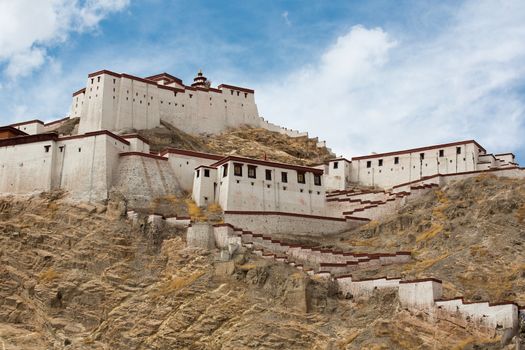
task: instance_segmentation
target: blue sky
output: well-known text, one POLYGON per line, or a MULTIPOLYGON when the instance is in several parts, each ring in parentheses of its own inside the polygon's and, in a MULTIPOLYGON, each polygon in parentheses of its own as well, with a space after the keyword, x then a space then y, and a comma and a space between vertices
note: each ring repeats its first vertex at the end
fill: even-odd
POLYGON ((349 157, 357 155, 473 138, 494 153, 512 151, 525 163, 525 6, 523 1, 230 1, 95 0, 77 1, 53 0, 20 0, 15 2, 0 0, 0 118, 4 124, 29 119, 53 120, 68 114, 72 92, 84 86, 89 72, 104 69, 144 76, 166 71, 189 83, 198 69, 202 69, 214 85, 227 83, 254 88, 260 113, 267 119, 281 125, 306 131, 325 140, 337 153, 349 157))

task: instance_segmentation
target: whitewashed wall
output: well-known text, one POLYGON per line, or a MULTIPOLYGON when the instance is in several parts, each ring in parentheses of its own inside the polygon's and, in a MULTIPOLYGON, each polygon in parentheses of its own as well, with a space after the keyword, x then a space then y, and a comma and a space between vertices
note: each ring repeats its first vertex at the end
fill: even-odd
POLYGON ((445 147, 411 151, 406 153, 398 152, 392 155, 375 155, 363 157, 356 157, 352 158, 352 181, 367 186, 377 186, 385 188, 389 188, 395 185, 420 179, 423 177, 430 176, 437 174, 446 174, 477 170, 478 156, 480 152, 479 147, 473 142, 471 143, 461 144, 445 147), (457 154, 457 148, 460 148, 461 154, 457 154), (441 149, 444 153, 442 157, 439 154, 441 149), (396 156, 400 162, 395 164, 396 156), (421 159, 421 154, 424 154, 424 159, 421 159))
MULTIPOLYGON (((298 183, 297 175, 298 171, 290 168, 280 167, 274 163, 261 164, 256 161, 252 162, 248 159, 230 160, 219 166, 216 173, 214 173, 215 177, 203 178, 198 182, 198 186, 206 186, 213 189, 213 184, 217 182, 216 193, 212 196, 207 196, 215 198, 224 210, 276 211, 317 215, 325 215, 325 193, 322 178, 321 185, 314 185, 314 174, 310 171, 305 170, 305 184, 298 183), (256 178, 248 177, 248 165, 256 167, 256 178), (234 164, 242 164, 242 175, 238 176, 234 174, 234 164), (282 172, 287 173, 287 183, 282 182, 282 172), (266 180, 266 170, 271 171, 271 180, 266 180), (223 177, 225 164, 228 168, 227 175, 223 177)), ((200 198, 193 196, 198 205, 204 205, 200 198)), ((194 187, 193 192, 205 192, 194 187)))

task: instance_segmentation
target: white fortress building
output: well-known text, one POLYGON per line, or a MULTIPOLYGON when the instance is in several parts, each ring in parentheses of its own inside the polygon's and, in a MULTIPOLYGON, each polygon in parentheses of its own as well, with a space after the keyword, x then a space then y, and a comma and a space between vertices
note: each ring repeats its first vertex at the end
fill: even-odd
POLYGON ((79 133, 102 130, 115 131, 149 129, 160 126, 160 119, 175 125, 188 134, 218 133, 230 128, 234 128, 244 125, 264 128, 294 137, 307 135, 307 134, 277 126, 266 121, 259 116, 253 89, 224 84, 213 88, 205 76, 200 71, 190 86, 186 86, 180 79, 166 73, 144 78, 102 70, 88 75, 87 86, 73 94, 70 117, 80 117, 79 133))
POLYGON ((523 169, 517 165, 513 153, 492 154, 474 140, 470 140, 350 158, 336 158, 319 165, 308 167, 263 160, 178 149, 166 149, 159 153, 151 154, 148 140, 135 134, 137 130, 161 127, 161 119, 190 134, 217 134, 229 128, 248 126, 259 127, 296 137, 308 135, 269 123, 259 116, 252 89, 224 84, 214 89, 200 71, 191 86, 187 86, 179 79, 166 73, 144 78, 102 70, 88 75, 86 87, 74 93, 70 116, 50 123, 32 119, 0 128, 0 191, 5 194, 24 194, 55 190, 66 190, 73 201, 100 201, 109 198, 112 191, 119 191, 127 197, 131 207, 146 208, 155 198, 189 192, 197 205, 220 204, 226 219, 246 227, 265 227, 273 231, 271 223, 282 220, 289 229, 303 225, 305 231, 322 229, 334 232, 364 221, 375 219, 404 204, 409 196, 431 186, 440 185, 449 180, 486 172, 504 176, 523 177, 523 169), (59 135, 52 131, 71 118, 79 118, 78 131, 72 135, 59 135), (365 185, 369 190, 354 190, 365 185))
POLYGON ((75 92, 69 117, 48 123, 31 120, 0 127, 0 194, 31 195, 54 190, 66 191, 68 200, 76 202, 104 202, 115 192, 126 197, 131 221, 139 215, 134 211, 146 211, 151 225, 163 220, 187 229, 187 245, 222 249, 221 254, 236 251, 232 247, 245 246, 261 257, 287 263, 310 274, 333 279, 342 295, 362 296, 372 294, 378 289, 396 290, 402 307, 424 311, 430 319, 452 320, 455 324, 482 329, 491 334, 498 330, 517 330, 519 313, 525 309, 514 303, 465 302, 462 298, 442 299, 442 282, 434 278, 407 280, 395 278, 354 279, 350 273, 359 269, 411 262, 411 252, 363 254, 292 244, 279 240, 275 234, 314 235, 336 234, 391 214, 408 202, 433 188, 458 180, 483 174, 525 179, 525 169, 518 166, 513 153, 491 154, 475 140, 469 140, 349 158, 335 158, 314 166, 301 166, 257 159, 168 148, 152 154, 148 140, 136 134, 138 130, 162 127, 162 120, 190 134, 218 134, 229 128, 248 126, 263 128, 295 137, 308 135, 269 123, 259 116, 253 90, 225 84, 213 88, 200 71, 191 86, 186 86, 180 79, 165 73, 143 78, 103 70, 89 75, 85 88, 75 92), (220 206, 224 222, 210 226, 197 216, 166 218, 152 211, 151 204, 160 198, 184 197, 188 194, 199 207, 220 206), (78 129, 65 136, 53 131, 72 118, 79 118, 78 129))

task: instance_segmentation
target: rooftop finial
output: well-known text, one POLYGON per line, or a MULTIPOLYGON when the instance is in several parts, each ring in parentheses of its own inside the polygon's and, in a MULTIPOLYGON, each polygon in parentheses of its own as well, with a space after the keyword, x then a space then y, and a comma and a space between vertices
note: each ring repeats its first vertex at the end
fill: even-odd
POLYGON ((199 70, 196 77, 195 76, 194 81, 191 86, 194 87, 210 88, 209 87, 210 84, 207 79, 203 74, 201 69, 199 69, 199 70))

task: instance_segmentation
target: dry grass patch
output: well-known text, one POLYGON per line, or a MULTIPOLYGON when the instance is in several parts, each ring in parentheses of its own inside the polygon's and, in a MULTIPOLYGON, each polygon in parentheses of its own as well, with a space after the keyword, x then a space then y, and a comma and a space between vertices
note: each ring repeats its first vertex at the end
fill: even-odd
POLYGON ((516 217, 519 223, 524 223, 525 221, 525 203, 517 210, 516 215, 516 217))
POLYGON ((39 281, 43 283, 46 283, 56 279, 60 276, 58 272, 52 268, 49 268, 44 271, 41 272, 38 277, 39 277, 39 281))
POLYGON ((190 217, 193 221, 202 222, 207 220, 207 218, 200 207, 192 200, 187 198, 186 202, 188 209, 188 213, 190 217))
POLYGON ((192 284, 199 278, 204 275, 204 271, 198 271, 193 273, 188 276, 176 276, 165 281, 153 292, 153 296, 165 296, 175 292, 188 286, 192 284))
POLYGON ((254 264, 242 264, 244 265, 240 265, 236 267, 243 271, 253 270, 254 269, 258 267, 254 264))

